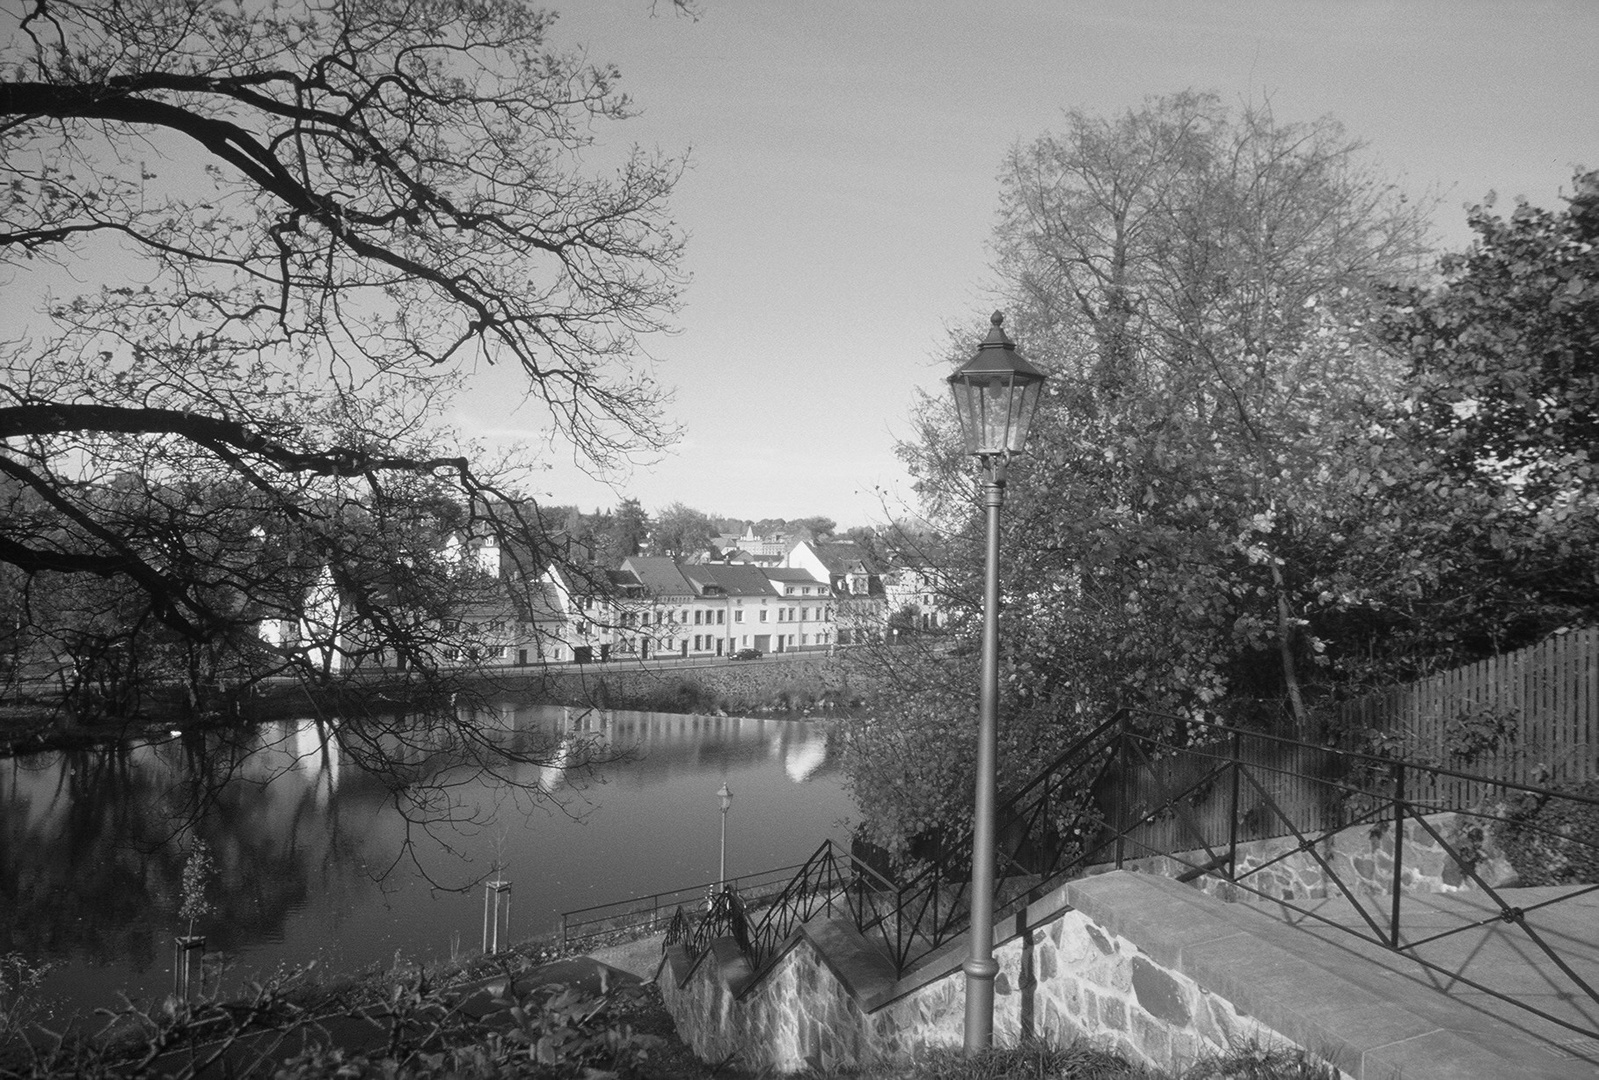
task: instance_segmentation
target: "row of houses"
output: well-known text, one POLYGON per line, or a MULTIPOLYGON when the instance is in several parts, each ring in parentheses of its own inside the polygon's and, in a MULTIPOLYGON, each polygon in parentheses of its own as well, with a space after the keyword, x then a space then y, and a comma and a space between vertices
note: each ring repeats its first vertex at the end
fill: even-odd
MULTIPOLYGON (((509 558, 494 538, 453 535, 443 551, 446 562, 465 571, 462 604, 451 625, 422 633, 439 662, 497 666, 600 662, 623 659, 732 657, 749 650, 763 654, 829 650, 882 639, 912 629, 930 630, 947 626, 949 606, 931 571, 905 568, 881 569, 860 545, 847 541, 800 541, 729 544, 694 559, 635 555, 608 569, 576 569, 583 563, 551 564, 527 581, 522 574, 530 559, 509 558)), ((307 598, 307 614, 295 623, 280 619, 261 625, 261 636, 276 646, 300 649, 324 670, 403 666, 398 656, 352 618, 342 593, 327 572, 307 598)))
MULTIPOLYGON (((485 643, 480 662, 516 665, 556 662, 598 662, 621 658, 718 657, 753 650, 762 654, 829 650, 844 645, 879 640, 906 622, 925 629, 946 626, 949 616, 931 575, 924 570, 882 569, 854 542, 802 540, 790 543, 780 555, 743 548, 724 554, 723 561, 694 561, 662 556, 633 556, 604 573, 604 582, 578 579, 558 566, 545 570, 522 617, 514 622, 494 612, 484 612, 475 637, 485 643)), ((499 553, 489 545, 478 549, 485 570, 500 563, 499 553)))

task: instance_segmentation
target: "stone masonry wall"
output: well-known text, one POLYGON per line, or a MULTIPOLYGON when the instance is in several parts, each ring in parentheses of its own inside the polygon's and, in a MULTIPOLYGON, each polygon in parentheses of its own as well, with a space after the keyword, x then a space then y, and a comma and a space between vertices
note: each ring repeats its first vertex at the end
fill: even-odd
POLYGON ((805 652, 751 661, 703 658, 686 664, 643 665, 623 659, 585 665, 554 668, 499 668, 486 677, 496 686, 536 703, 619 708, 656 708, 680 687, 692 688, 695 698, 782 707, 791 700, 795 706, 821 704, 846 706, 871 689, 868 675, 823 652, 805 652))
MULTIPOLYGON (((703 1060, 720 1061, 736 1055, 745 1068, 795 1071, 809 1066, 823 1070, 905 1057, 925 1048, 959 1046, 964 1022, 964 975, 956 957, 931 966, 945 972, 918 985, 893 984, 891 973, 853 967, 837 939, 854 936, 863 957, 870 948, 848 925, 833 921, 822 928, 810 923, 770 971, 751 987, 747 965, 730 946, 713 949, 690 971, 681 949, 670 955, 659 978, 662 994, 683 1038, 703 1060)), ((1172 1071, 1186 1066, 1202 1054, 1240 1045, 1287 1046, 1292 1044, 1182 973, 1165 966, 1075 909, 1066 908, 1033 929, 1000 944, 994 952, 1000 967, 995 986, 995 1045, 1014 1045, 1025 1035, 1063 1044, 1081 1036, 1132 1059, 1172 1071)))
MULTIPOLYGON (((1236 874, 1250 889, 1241 888, 1218 876, 1204 875, 1193 884, 1225 901, 1265 902, 1269 899, 1297 900, 1323 898, 1339 892, 1314 856, 1300 849, 1298 839, 1290 836, 1239 843, 1236 874)), ((1379 829, 1369 825, 1354 826, 1323 838, 1313 846, 1345 885, 1358 895, 1387 895, 1393 888, 1394 830, 1390 821, 1379 829)), ((1403 831, 1401 889, 1406 892, 1449 892, 1477 888, 1474 881, 1419 822, 1406 818, 1403 831)), ((1478 820, 1463 814, 1445 813, 1428 816, 1426 820, 1457 852, 1473 857, 1470 868, 1492 887, 1513 884, 1514 872, 1478 820)), ((1125 861, 1125 868, 1177 877, 1190 865, 1204 863, 1210 856, 1202 850, 1171 856, 1157 856, 1125 861)))

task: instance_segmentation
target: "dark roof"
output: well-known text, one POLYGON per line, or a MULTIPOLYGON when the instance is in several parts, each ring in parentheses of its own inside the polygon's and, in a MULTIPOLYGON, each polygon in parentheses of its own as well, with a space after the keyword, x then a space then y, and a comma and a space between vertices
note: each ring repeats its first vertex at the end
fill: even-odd
POLYGON ((623 561, 622 569, 631 572, 642 586, 644 593, 650 596, 693 596, 697 591, 691 583, 685 579, 683 570, 672 558, 656 556, 632 556, 623 561))
POLYGON ((824 581, 819 581, 812 572, 803 568, 770 568, 765 570, 767 577, 774 581, 789 583, 820 584, 825 587, 828 583, 824 581))
POLYGON ((695 585, 697 594, 704 595, 707 586, 715 586, 724 596, 766 596, 776 594, 767 578, 767 572, 757 566, 749 564, 697 564, 682 567, 682 574, 695 585))
POLYGON ((643 584, 637 575, 628 568, 605 570, 605 575, 616 594, 623 596, 632 596, 639 595, 643 590, 643 584))
POLYGON ((877 574, 879 571, 864 548, 852 541, 811 542, 811 547, 830 574, 845 574, 856 568, 870 574, 877 574))

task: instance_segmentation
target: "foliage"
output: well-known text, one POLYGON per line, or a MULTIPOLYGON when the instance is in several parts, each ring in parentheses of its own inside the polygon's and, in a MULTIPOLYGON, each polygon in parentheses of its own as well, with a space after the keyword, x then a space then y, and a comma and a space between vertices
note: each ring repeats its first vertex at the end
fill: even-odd
POLYGON ((871 1080, 1090 1080, 1232 1080, 1333 1080, 1339 1073, 1298 1049, 1267 1049, 1254 1044, 1243 1045, 1219 1054, 1207 1055, 1178 1072, 1169 1074, 1131 1063, 1118 1054, 1095 1046, 1083 1039, 1059 1046, 1042 1040, 1026 1040, 1020 1046, 990 1049, 974 1056, 959 1048, 934 1048, 916 1054, 909 1060, 818 1074, 809 1070, 798 1075, 804 1080, 820 1075, 871 1080))
POLYGON ((1328 507, 1323 574, 1311 618, 1342 681, 1368 685, 1397 681, 1533 643, 1560 627, 1592 619, 1599 610, 1599 579, 1591 560, 1599 538, 1592 453, 1599 415, 1599 175, 1578 174, 1565 212, 1553 213, 1521 204, 1507 221, 1479 205, 1468 216, 1478 240, 1469 251, 1445 258, 1437 287, 1390 290, 1375 329, 1409 368, 1397 406, 1374 413, 1368 428, 1351 437, 1338 456, 1346 494, 1328 507))
POLYGON ((524 450, 493 459, 442 424, 453 395, 481 362, 518 369, 549 430, 599 466, 672 439, 636 344, 674 312, 681 241, 665 212, 680 163, 638 151, 606 154, 596 144, 595 127, 630 115, 615 72, 552 44, 553 16, 510 0, 242 5, 216 0, 156 0, 135 6, 99 0, 29 0, 12 8, 0 58, 0 257, 44 300, 30 336, 4 343, 0 401, 0 590, 30 625, 24 654, 92 690, 87 705, 121 709, 140 686, 185 675, 193 699, 212 686, 282 671, 325 676, 338 641, 354 641, 352 664, 381 656, 431 674, 445 653, 470 654, 472 589, 437 553, 449 533, 496 534, 527 582, 557 553, 521 493, 532 464, 524 450), (261 649, 255 630, 264 622, 311 629, 308 648, 261 649), (48 295, 55 280, 86 284, 81 296, 48 295))
MULTIPOLYGON (((1367 423, 1368 402, 1398 382, 1400 367, 1365 340, 1366 308, 1381 282, 1415 275, 1426 247, 1424 211, 1360 163, 1360 147, 1335 122, 1281 123, 1264 105, 1230 111, 1215 96, 1182 92, 1108 118, 1070 111, 1063 130, 1015 148, 1002 172, 997 267, 1021 351, 1050 375, 1027 452, 1010 462, 1001 525, 1001 728, 1053 714, 1066 735, 1127 705, 1169 716, 1228 709, 1229 719, 1305 730, 1325 648, 1303 616, 1319 571, 1323 473, 1342 435, 1367 423)), ((949 403, 927 398, 916 413, 916 437, 901 447, 933 535, 930 561, 947 569, 942 589, 964 648, 976 651, 985 549, 979 479, 962 449, 949 403)), ((934 757, 968 757, 971 738, 962 736, 934 757)), ((873 756, 871 765, 891 775, 903 765, 873 756)), ((964 360, 974 342, 962 338, 950 350, 964 360)), ((889 788, 867 771, 856 787, 889 788)), ((932 728, 923 708, 906 727, 932 728)), ((924 668, 905 680, 912 698, 924 668)), ((1028 770, 1000 774, 1019 784, 1028 770)), ((893 704, 884 716, 911 716, 893 704)))
POLYGON ((1296 615, 1307 575, 1298 560, 1303 513, 1297 495, 1322 464, 1329 435, 1350 418, 1353 404, 1393 380, 1379 356, 1350 344, 1363 300, 1380 280, 1415 272, 1425 237, 1424 218, 1395 187, 1360 166, 1358 146, 1333 122, 1282 123, 1264 106, 1229 112, 1212 96, 1179 93, 1110 120, 1068 113, 1066 131, 1014 151, 1001 182, 1000 270, 1017 299, 1029 357, 1055 372, 1009 518, 1019 547, 1045 550, 1018 566, 1045 594, 1029 600, 1019 647, 1040 658, 1031 681, 1042 687, 1068 682, 1097 701, 1125 700, 1164 711, 1207 706, 1223 696, 1277 698, 1302 728, 1301 674, 1317 653, 1296 615), (1069 603, 1084 634, 1059 635, 1055 613, 1069 603))
POLYGON ((189 923, 187 933, 192 936, 195 921, 212 913, 215 906, 205 897, 210 880, 216 876, 216 868, 210 856, 209 849, 204 841, 196 838, 192 843, 182 871, 181 901, 178 913, 179 918, 189 923))
POLYGON ((610 553, 613 561, 641 554, 649 539, 651 524, 649 516, 637 498, 623 498, 614 512, 610 535, 610 553))
POLYGON ((797 534, 799 538, 814 541, 820 541, 832 538, 838 526, 834 519, 818 515, 806 518, 790 519, 786 524, 792 534, 797 534))
POLYGON ((715 523, 710 515, 675 501, 655 514, 652 542, 653 553, 659 555, 686 558, 702 553, 709 548, 712 539, 717 533, 715 523))
MULTIPOLYGON (((846 661, 853 679, 880 688, 866 698, 857 718, 844 730, 842 763, 846 786, 860 813, 855 834, 900 860, 911 857, 919 842, 962 827, 971 815, 977 711, 978 656, 949 654, 945 642, 921 636, 892 645, 872 644, 856 648, 846 661)), ((1010 691, 1011 680, 1007 677, 998 738, 1000 797, 1056 757, 1079 731, 1078 717, 1062 717, 1054 708, 1033 707, 1010 691)))
POLYGON ((1566 798, 1522 792, 1509 799, 1502 818, 1494 822, 1494 838, 1517 873, 1520 885, 1531 886, 1599 883, 1599 780, 1592 780, 1557 791, 1566 798))
POLYGON ((39 988, 50 969, 49 963, 33 963, 17 951, 0 954, 0 1065, 25 1039, 34 1026, 49 1010, 38 994, 39 988))
POLYGON ((174 1002, 152 1009, 131 1003, 106 1014, 95 1032, 30 1030, 31 1045, 0 1040, 0 1077, 113 1077, 153 1072, 178 1077, 209 1075, 217 1071, 297 1077, 400 1076, 423 1077, 634 1077, 654 1075, 667 1041, 647 1028, 660 1005, 653 985, 602 982, 597 992, 541 978, 541 958, 502 953, 494 974, 468 982, 460 970, 442 981, 423 970, 398 970, 358 982, 319 987, 302 971, 281 974, 233 1002, 207 998, 190 1005, 174 1002), (304 1048, 280 1062, 273 1054, 277 1046, 304 1048))

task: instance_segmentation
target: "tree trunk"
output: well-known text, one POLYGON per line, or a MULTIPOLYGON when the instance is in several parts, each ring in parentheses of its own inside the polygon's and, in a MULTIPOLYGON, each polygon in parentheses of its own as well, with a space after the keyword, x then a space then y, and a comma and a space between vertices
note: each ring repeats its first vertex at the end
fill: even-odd
POLYGON ((1302 698, 1293 651, 1293 626, 1284 577, 1282 573, 1280 561, 1275 555, 1269 558, 1276 599, 1280 660, 1291 712, 1294 722, 1296 739, 1308 740, 1310 734, 1308 720, 1302 698))

